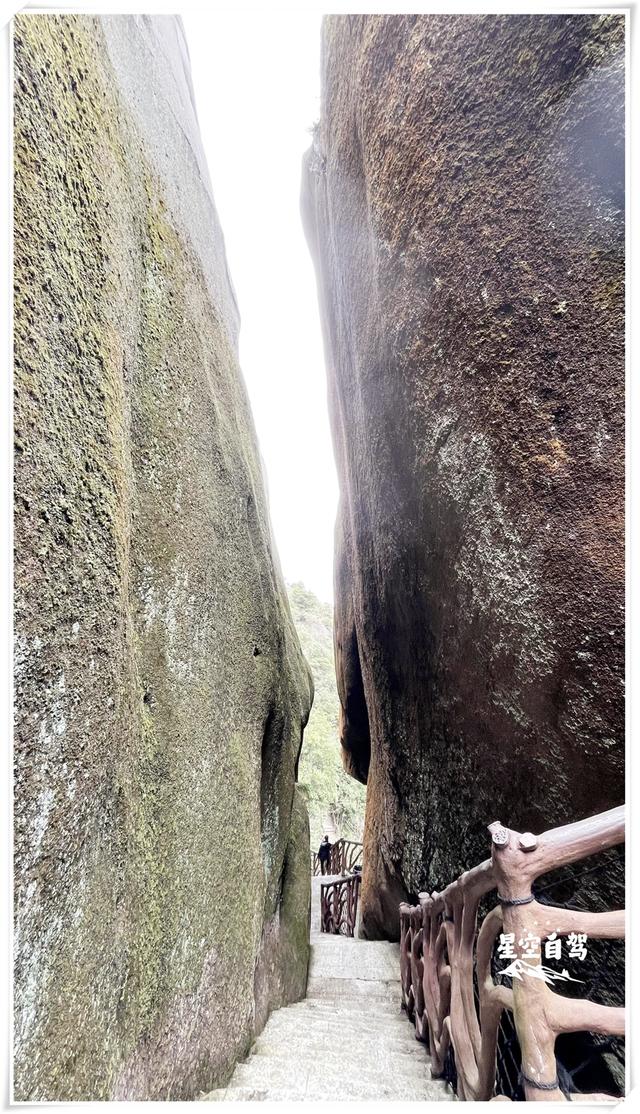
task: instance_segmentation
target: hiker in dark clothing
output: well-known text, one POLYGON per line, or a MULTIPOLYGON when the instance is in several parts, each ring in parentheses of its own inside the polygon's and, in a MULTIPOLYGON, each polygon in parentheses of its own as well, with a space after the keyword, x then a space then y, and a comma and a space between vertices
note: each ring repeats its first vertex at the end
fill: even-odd
POLYGON ((321 867, 321 872, 323 875, 331 873, 330 872, 331 844, 327 835, 325 835, 318 850, 318 857, 321 867))

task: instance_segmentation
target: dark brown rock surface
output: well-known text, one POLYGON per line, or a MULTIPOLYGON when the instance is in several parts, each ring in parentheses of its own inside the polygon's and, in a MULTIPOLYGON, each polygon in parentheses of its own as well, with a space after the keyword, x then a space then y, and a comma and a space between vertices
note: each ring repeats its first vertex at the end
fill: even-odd
POLYGON ((15 1098, 21 1100, 191 1099, 226 1079, 272 1008, 304 996, 308 963, 309 839, 305 808, 295 787, 295 772, 311 697, 311 681, 293 627, 271 535, 256 439, 237 357, 237 313, 198 132, 181 24, 175 18, 26 15, 15 24, 16 741, 15 746, 15 1098))
POLYGON ((346 767, 368 782, 362 927, 368 936, 396 934, 398 896, 439 887, 487 853, 486 824, 497 818, 520 830, 539 830, 619 804, 623 798, 624 18, 618 15, 568 16, 336 16, 324 20, 321 120, 304 168, 303 213, 316 268, 324 328, 334 440, 341 484, 336 567, 336 652, 346 767))

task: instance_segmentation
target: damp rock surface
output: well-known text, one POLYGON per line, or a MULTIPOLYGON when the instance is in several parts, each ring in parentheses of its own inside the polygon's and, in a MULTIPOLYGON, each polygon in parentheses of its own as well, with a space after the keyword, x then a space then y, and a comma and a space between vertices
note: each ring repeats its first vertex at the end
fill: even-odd
POLYGON ((187 1099, 225 1081, 272 1009, 304 994, 308 961, 309 860, 307 815, 295 789, 295 771, 312 693, 310 677, 295 635, 271 535, 255 434, 237 359, 238 316, 198 133, 181 22, 173 18, 22 15, 15 20, 15 427, 16 446, 15 1097, 19 1100, 187 1099))
POLYGON ((487 824, 497 818, 517 830, 539 831, 616 805, 623 801, 624 17, 614 14, 539 16, 332 16, 323 25, 321 118, 304 167, 302 213, 317 272, 341 498, 336 535, 335 642, 345 767, 368 785, 363 878, 363 931, 370 936, 397 936, 399 899, 442 886, 488 853, 487 824))

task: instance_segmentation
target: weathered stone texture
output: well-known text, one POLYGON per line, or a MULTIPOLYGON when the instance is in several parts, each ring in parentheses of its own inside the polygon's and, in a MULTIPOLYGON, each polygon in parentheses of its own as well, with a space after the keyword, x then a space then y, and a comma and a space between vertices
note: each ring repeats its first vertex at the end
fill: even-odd
POLYGON ((304 168, 303 213, 316 268, 324 329, 334 438, 341 484, 336 571, 336 649, 346 767, 368 782, 362 925, 367 936, 397 933, 397 896, 441 886, 487 852, 486 824, 495 819, 534 832, 621 803, 623 791, 624 16, 559 16, 336 16, 324 20, 321 120, 304 168))
POLYGON ((23 15, 15 20, 15 365, 16 505, 15 1042, 15 1093, 18 1100, 185 1099, 224 1081, 272 1007, 301 996, 306 982, 309 892, 307 819, 294 794, 295 770, 311 697, 311 681, 295 635, 271 536, 255 434, 236 357, 237 314, 197 131, 181 24, 172 18, 23 15))

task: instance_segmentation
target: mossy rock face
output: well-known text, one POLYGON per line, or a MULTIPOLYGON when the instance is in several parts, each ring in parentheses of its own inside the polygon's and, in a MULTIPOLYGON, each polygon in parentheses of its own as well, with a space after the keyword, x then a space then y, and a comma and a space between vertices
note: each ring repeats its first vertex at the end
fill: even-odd
POLYGON ((295 635, 272 543, 256 441, 236 353, 237 317, 217 220, 201 160, 171 160, 186 138, 198 149, 185 78, 180 24, 172 19, 30 15, 15 20, 16 685, 17 689, 15 848, 16 861, 15 1090, 17 1100, 189 1099, 225 1080, 271 1007, 304 993, 309 950, 300 926, 309 913, 301 871, 308 873, 308 839, 294 789, 296 762, 312 696, 310 677, 295 635), (270 926, 273 959, 255 1007, 256 969, 264 971, 264 926, 270 926), (137 81, 156 107, 143 115, 133 101, 137 81), (133 69, 133 50, 153 59, 146 72, 133 69))
POLYGON ((306 805, 300 788, 296 785, 291 818, 290 834, 279 884, 279 898, 271 916, 265 920, 255 977, 255 1017, 257 1030, 262 1029, 270 1010, 305 997, 309 956, 311 884, 309 864, 309 825, 306 805))
MULTIPOLYGON (((336 553, 335 639, 342 747, 348 772, 367 783, 362 906, 362 927, 368 936, 397 937, 400 899, 441 888, 488 853, 486 825, 497 817, 517 830, 537 832, 620 804, 624 797, 624 195, 625 16, 610 14, 328 16, 323 26, 321 119, 304 169, 304 219, 318 275, 341 492, 336 553)), ((618 905, 622 875, 592 884, 618 905)))

